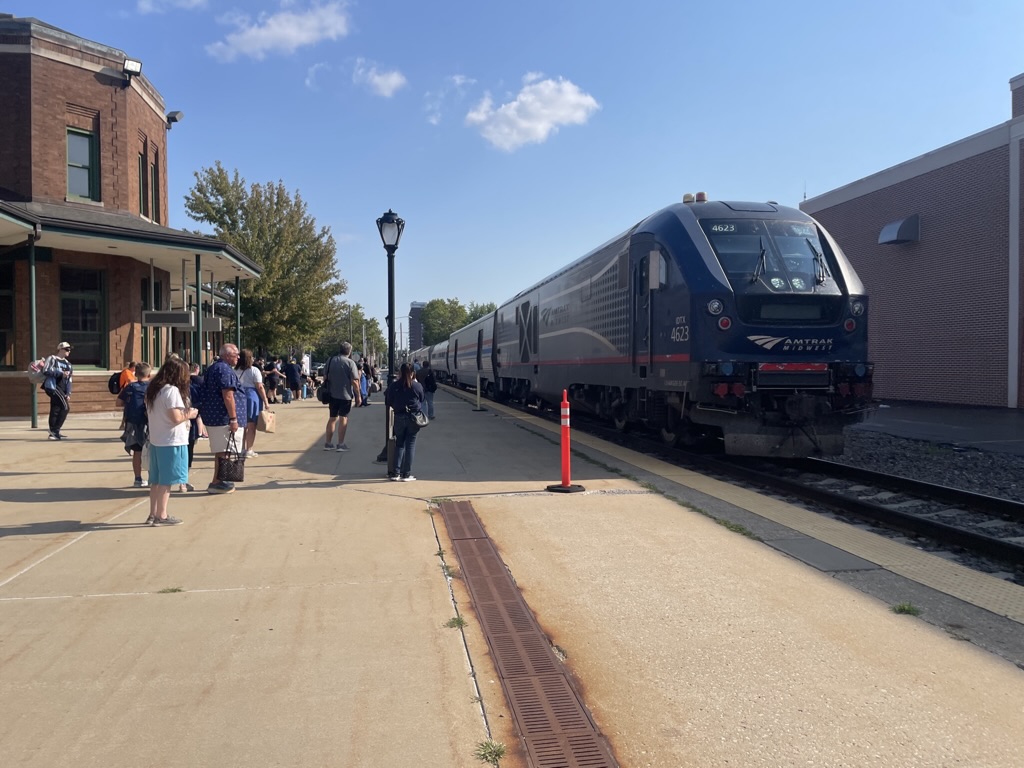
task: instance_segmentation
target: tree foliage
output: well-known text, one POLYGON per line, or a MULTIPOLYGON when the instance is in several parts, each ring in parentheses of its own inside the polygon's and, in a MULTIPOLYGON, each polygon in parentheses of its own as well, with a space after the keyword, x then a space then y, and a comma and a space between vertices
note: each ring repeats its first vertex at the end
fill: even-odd
POLYGON ((497 309, 496 303, 477 304, 472 301, 467 308, 456 298, 451 299, 434 299, 426 303, 421 312, 421 321, 423 325, 423 345, 428 346, 447 340, 451 333, 497 309))
POLYGON ((339 318, 314 345, 313 356, 317 361, 325 360, 338 353, 341 341, 347 340, 352 344, 355 352, 371 357, 376 365, 380 366, 382 360, 387 360, 387 348, 385 336, 377 319, 368 319, 362 306, 357 304, 342 303, 339 318), (364 328, 365 330, 365 348, 364 345, 364 328))
POLYGON ((242 281, 240 301, 245 346, 264 351, 307 347, 321 340, 339 321, 343 309, 339 297, 346 293, 346 284, 335 267, 336 245, 328 227, 318 228, 299 193, 290 194, 282 182, 246 185, 236 169, 230 176, 218 160, 215 166, 194 173, 196 182, 185 199, 185 208, 190 218, 212 226, 216 237, 235 247, 263 269, 260 279, 242 281))
POLYGON ((429 346, 447 340, 451 333, 465 325, 468 321, 468 313, 465 307, 456 299, 434 299, 426 303, 421 312, 421 320, 423 327, 423 344, 429 346))
POLYGON ((482 304, 478 304, 471 302, 467 309, 467 323, 470 323, 496 310, 498 306, 493 302, 482 304))

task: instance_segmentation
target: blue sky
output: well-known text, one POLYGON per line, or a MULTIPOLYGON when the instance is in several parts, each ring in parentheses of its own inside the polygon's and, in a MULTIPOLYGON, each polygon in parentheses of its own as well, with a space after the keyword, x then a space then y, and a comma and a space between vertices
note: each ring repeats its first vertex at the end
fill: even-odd
POLYGON ((302 194, 319 225, 332 229, 348 296, 383 322, 387 307, 386 262, 375 219, 391 207, 408 222, 396 259, 396 315, 407 315, 410 302, 442 298, 498 303, 688 192, 702 190, 717 199, 775 200, 791 205, 1002 122, 1010 117, 1009 79, 1024 72, 1024 4, 1018 0, 861 0, 857 2, 622 0, 437 0, 243 0, 37 0, 7 1, 0 11, 39 19, 142 60, 145 74, 165 98, 167 109, 186 113, 169 135, 170 225, 194 229, 181 204, 197 170, 219 161, 251 182, 279 181, 302 194))

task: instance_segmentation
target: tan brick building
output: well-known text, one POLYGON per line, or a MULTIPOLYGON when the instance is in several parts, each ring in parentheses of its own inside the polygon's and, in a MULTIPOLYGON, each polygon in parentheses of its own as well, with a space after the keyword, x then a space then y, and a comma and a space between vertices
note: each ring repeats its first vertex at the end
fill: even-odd
POLYGON ((1024 407, 1021 316, 1022 264, 1021 222, 1024 211, 1024 74, 1011 79, 1012 117, 1004 123, 806 201, 799 207, 819 220, 843 246, 868 289, 871 303, 869 335, 875 368, 875 393, 879 398, 983 406, 1024 407))
POLYGON ((131 359, 158 363, 171 351, 205 362, 207 346, 215 348, 221 340, 216 320, 210 322, 211 292, 219 284, 258 277, 261 269, 243 254, 222 242, 167 227, 167 133, 182 113, 166 111, 162 97, 141 72, 141 64, 120 50, 80 38, 35 19, 0 14, 0 101, 5 107, 0 123, 0 417, 32 414, 35 391, 23 374, 31 360, 52 353, 61 340, 74 344, 75 412, 111 409, 114 400, 105 388, 109 373, 131 359), (151 310, 192 312, 193 324, 171 327, 168 318, 143 314, 151 310))

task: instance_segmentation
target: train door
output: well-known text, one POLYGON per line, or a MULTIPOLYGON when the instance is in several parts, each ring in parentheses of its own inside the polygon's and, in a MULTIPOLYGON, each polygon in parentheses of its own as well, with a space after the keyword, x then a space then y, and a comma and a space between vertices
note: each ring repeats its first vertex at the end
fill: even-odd
POLYGON ((631 260, 634 264, 632 300, 633 313, 632 334, 632 373, 642 379, 646 379, 652 367, 653 345, 652 341, 653 321, 653 294, 660 284, 661 266, 660 251, 652 250, 649 243, 635 245, 636 252, 631 260))

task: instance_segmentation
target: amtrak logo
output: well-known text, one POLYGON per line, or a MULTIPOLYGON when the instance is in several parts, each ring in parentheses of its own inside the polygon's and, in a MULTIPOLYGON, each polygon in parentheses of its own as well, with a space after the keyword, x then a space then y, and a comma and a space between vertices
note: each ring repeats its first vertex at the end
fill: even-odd
POLYGON ((828 352, 832 350, 834 339, 830 338, 807 338, 777 337, 758 335, 756 336, 748 336, 747 338, 764 349, 785 352, 828 352))

